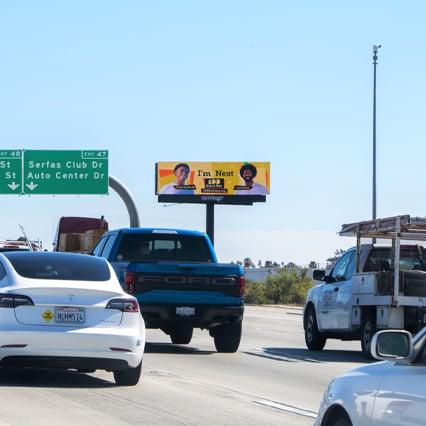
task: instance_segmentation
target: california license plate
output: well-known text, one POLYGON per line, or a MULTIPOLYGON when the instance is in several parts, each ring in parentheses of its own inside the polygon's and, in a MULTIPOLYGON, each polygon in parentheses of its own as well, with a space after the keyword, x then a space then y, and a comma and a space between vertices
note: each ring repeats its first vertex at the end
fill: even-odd
POLYGON ((193 307, 176 307, 176 315, 181 316, 191 316, 195 315, 195 308, 193 307))
POLYGON ((55 313, 55 321, 58 323, 62 323, 77 324, 84 323, 85 319, 85 310, 82 308, 74 308, 63 307, 59 308, 56 308, 55 313))

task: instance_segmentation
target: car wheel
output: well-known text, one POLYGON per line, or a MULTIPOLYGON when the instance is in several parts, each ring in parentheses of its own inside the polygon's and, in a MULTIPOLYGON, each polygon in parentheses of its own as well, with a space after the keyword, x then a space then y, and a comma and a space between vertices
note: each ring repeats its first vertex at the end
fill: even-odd
POLYGON ((352 426, 352 424, 348 417, 344 415, 340 416, 342 417, 338 417, 334 419, 333 420, 330 424, 329 422, 329 426, 352 426))
POLYGON ((312 306, 308 308, 305 319, 305 341, 306 345, 309 350, 314 350, 321 351, 324 347, 326 342, 326 338, 323 334, 319 332, 314 308, 312 306))
POLYGON ((363 355, 368 359, 372 359, 371 355, 370 350, 372 338, 376 331, 376 328, 374 320, 370 317, 366 317, 362 325, 361 332, 361 347, 363 355))
POLYGON ((177 328, 170 332, 170 338, 172 343, 175 344, 189 344, 192 338, 193 334, 193 328, 191 327, 183 327, 181 328, 177 328))
POLYGON ((137 367, 133 368, 128 368, 124 370, 118 370, 113 372, 114 376, 115 382, 118 386, 132 386, 136 385, 139 381, 141 373, 142 365, 142 361, 137 367))
POLYGON ((237 351, 240 343, 242 332, 242 324, 241 323, 237 324, 226 324, 215 327, 212 331, 214 342, 217 352, 224 353, 233 353, 237 351))

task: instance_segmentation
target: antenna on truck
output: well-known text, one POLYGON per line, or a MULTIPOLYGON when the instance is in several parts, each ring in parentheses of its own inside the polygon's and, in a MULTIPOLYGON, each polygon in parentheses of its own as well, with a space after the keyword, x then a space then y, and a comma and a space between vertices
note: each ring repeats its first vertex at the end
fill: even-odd
POLYGON ((20 224, 19 226, 24 236, 26 242, 28 246, 30 251, 34 251, 33 245, 32 244, 29 240, 27 236, 24 228, 23 225, 20 224))

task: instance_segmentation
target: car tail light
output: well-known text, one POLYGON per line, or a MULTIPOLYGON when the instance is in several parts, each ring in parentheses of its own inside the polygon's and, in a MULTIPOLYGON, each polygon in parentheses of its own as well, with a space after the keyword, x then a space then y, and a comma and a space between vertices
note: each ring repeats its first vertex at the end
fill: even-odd
POLYGON ((109 301, 106 307, 106 309, 115 309, 119 310, 123 312, 139 312, 139 307, 138 303, 136 299, 114 299, 109 301))
POLYGON ((133 294, 135 289, 134 280, 134 273, 132 272, 126 272, 124 276, 125 290, 128 293, 133 294))
POLYGON ((238 278, 238 282, 239 296, 244 296, 245 292, 245 277, 243 276, 239 276, 238 278))
POLYGON ((0 293, 0 308, 14 308, 18 306, 26 305, 29 306, 33 306, 34 304, 31 298, 27 296, 16 294, 8 294, 0 293))

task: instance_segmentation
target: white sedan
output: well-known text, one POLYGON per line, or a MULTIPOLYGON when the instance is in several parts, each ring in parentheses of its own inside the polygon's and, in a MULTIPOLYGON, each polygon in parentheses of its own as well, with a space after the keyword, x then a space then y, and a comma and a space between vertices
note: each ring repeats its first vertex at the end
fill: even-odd
POLYGON ((145 342, 145 328, 137 300, 123 291, 110 264, 102 258, 81 254, 57 252, 12 251, 0 254, 0 368, 16 368, 23 367, 73 369, 83 372, 93 372, 98 369, 112 371, 116 384, 127 386, 136 385, 140 379, 145 342))
POLYGON ((402 330, 383 330, 374 335, 371 345, 371 353, 375 359, 387 360, 355 368, 332 380, 324 395, 315 425, 320 426, 382 425, 426 425, 426 388, 425 384, 426 370, 426 327, 413 338, 409 332, 402 330))

